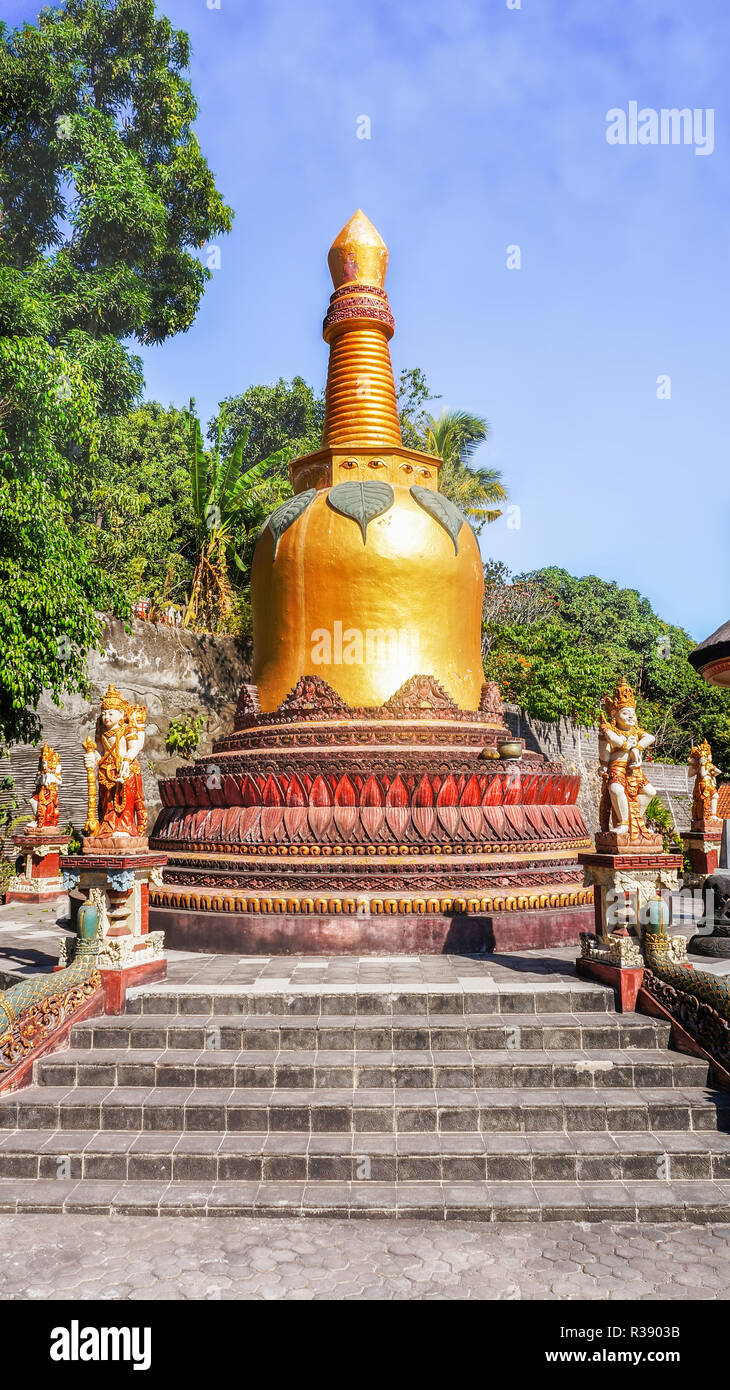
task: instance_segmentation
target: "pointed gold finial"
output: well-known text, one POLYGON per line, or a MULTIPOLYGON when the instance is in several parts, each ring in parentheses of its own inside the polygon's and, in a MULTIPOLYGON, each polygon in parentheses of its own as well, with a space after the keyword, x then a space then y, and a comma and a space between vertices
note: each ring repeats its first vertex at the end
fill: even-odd
POLYGON ((335 290, 349 284, 358 284, 384 288, 388 262, 388 249, 373 224, 359 208, 342 229, 332 244, 328 256, 328 263, 335 290))

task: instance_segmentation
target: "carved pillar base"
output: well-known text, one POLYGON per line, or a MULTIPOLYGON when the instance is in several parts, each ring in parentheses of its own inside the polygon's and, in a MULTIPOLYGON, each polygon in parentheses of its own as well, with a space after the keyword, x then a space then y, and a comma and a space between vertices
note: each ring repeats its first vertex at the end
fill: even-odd
POLYGON ((66 890, 60 868, 60 859, 68 850, 69 837, 56 829, 30 829, 11 837, 18 855, 24 855, 24 872, 10 879, 6 895, 6 902, 32 904, 55 901, 64 897, 66 890))
POLYGON ((718 868, 722 835, 722 819, 712 817, 701 821, 693 821, 689 832, 682 832, 682 840, 689 857, 691 869, 683 874, 683 880, 685 887, 698 888, 702 886, 706 878, 718 868))
POLYGON ((634 927, 641 937, 640 913, 659 892, 678 892, 678 876, 682 863, 681 856, 664 853, 661 843, 657 851, 621 851, 613 853, 582 852, 576 857, 584 869, 585 885, 592 885, 594 889, 595 932, 598 937, 605 941, 621 927, 634 927))
MULTIPOLYGON (((62 862, 64 880, 69 890, 80 894, 81 902, 72 898, 72 909, 88 901, 99 910, 101 945, 97 960, 105 993, 107 1013, 123 1013, 127 989, 141 983, 165 979, 168 965, 164 953, 164 933, 160 931, 149 932, 149 888, 161 883, 161 870, 167 862, 166 855, 149 851, 144 853, 87 854, 67 857, 62 862)), ((59 965, 66 964, 63 942, 59 965)))

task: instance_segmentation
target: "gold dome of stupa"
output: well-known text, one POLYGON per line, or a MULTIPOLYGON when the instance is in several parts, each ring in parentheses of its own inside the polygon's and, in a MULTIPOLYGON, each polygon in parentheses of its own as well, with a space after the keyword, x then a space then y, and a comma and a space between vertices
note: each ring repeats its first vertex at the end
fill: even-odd
POLYGON ((334 287, 322 333, 330 349, 322 448, 290 465, 294 496, 270 516, 257 542, 252 573, 254 644, 253 678, 263 712, 277 708, 303 675, 320 675, 350 706, 381 707, 413 674, 434 676, 462 710, 477 710, 483 682, 481 651, 482 563, 475 535, 454 506, 438 492, 439 459, 402 445, 389 346, 395 326, 384 286, 389 252, 372 223, 359 209, 336 238, 327 256, 334 287))

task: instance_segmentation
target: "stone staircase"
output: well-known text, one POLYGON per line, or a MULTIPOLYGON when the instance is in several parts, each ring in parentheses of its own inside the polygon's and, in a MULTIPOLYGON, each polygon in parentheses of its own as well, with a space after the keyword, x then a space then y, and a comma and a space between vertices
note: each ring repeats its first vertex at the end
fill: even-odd
POLYGON ((710 1088, 706 1063, 668 1050, 669 1026, 653 1019, 615 1014, 612 991, 572 979, 564 985, 504 985, 483 994, 434 988, 429 992, 359 988, 353 992, 259 993, 156 986, 131 997, 126 1016, 85 1021, 73 1028, 68 1049, 36 1062, 33 1086, 0 1099, 0 1211, 249 1215, 310 1214, 500 1220, 730 1220, 730 1095, 710 1088))

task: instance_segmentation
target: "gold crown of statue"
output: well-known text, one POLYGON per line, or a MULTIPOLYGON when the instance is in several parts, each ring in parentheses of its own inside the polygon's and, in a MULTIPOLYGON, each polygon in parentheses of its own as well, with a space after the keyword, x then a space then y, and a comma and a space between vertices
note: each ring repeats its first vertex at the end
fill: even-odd
POLYGON ((45 761, 51 767, 56 767, 60 761, 60 756, 51 745, 44 742, 39 758, 39 769, 45 761))
POLYGON ((110 684, 101 702, 101 709, 104 710, 114 709, 126 713, 129 708, 128 703, 114 685, 110 684))
POLYGON ((711 747, 706 737, 702 742, 695 746, 691 750, 690 757, 705 758, 711 759, 712 755, 711 747))
POLYGON ((603 704, 609 718, 613 718, 619 710, 630 707, 635 709, 636 703, 634 691, 623 676, 619 683, 615 686, 613 695, 604 697, 603 704))

